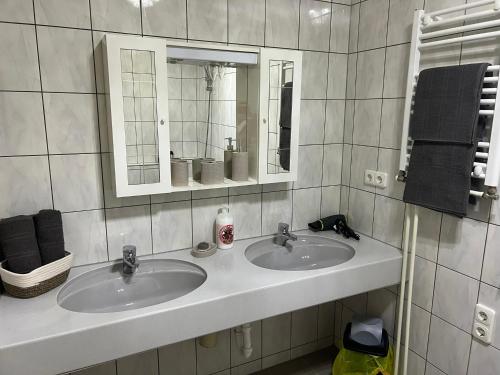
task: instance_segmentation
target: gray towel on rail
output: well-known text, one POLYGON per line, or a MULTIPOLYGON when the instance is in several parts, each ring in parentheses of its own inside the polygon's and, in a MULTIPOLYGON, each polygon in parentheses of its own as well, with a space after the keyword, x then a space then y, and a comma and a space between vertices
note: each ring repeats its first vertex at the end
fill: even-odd
POLYGON ((413 140, 436 142, 444 142, 464 144, 472 144, 475 139, 475 132, 479 114, 479 106, 485 73, 489 64, 485 63, 434 68, 421 71, 419 77, 415 97, 415 104, 410 129, 410 135, 413 140))
POLYGON ((411 121, 410 135, 414 141, 411 153, 403 201, 461 217, 466 215, 471 183, 471 174, 476 148, 478 132, 478 117, 480 106, 481 91, 488 64, 472 64, 468 65, 434 68, 420 72, 416 93, 414 109, 411 121))

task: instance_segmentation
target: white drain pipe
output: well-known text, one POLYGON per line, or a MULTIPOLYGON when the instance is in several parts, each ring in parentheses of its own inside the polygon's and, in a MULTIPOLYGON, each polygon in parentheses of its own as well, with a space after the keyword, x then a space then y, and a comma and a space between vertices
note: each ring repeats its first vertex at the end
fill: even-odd
POLYGON ((245 358, 249 358, 251 355, 253 351, 252 343, 251 338, 251 328, 252 328, 250 323, 247 323, 242 325, 235 329, 235 334, 236 332, 237 337, 241 337, 243 342, 242 346, 240 348, 241 351, 245 357, 245 358))
MULTIPOLYGON (((411 310, 413 289, 414 271, 416 248, 416 242, 418 230, 418 210, 416 206, 409 206, 407 210, 408 211, 413 207, 413 222, 411 236, 411 249, 409 269, 408 290, 408 297, 406 303, 405 339, 403 358, 403 363, 401 375, 407 375, 407 370, 409 345, 411 310)), ((408 260, 408 256, 410 237, 410 229, 411 223, 410 212, 407 211, 405 219, 405 233, 403 247, 403 260, 401 276, 401 281, 398 316, 395 362, 395 368, 394 375, 399 375, 399 366, 401 343, 401 337, 403 321, 403 308, 405 296, 405 286, 408 260)))

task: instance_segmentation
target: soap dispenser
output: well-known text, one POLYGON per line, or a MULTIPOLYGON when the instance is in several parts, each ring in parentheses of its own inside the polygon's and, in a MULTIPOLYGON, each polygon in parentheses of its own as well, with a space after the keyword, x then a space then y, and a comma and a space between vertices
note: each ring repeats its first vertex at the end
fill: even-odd
POLYGON ((232 177, 232 155, 234 151, 234 148, 232 144, 233 138, 229 137, 224 139, 228 140, 228 144, 226 150, 224 150, 224 177, 227 178, 231 179, 232 177))
POLYGON ((220 249, 229 249, 233 247, 234 234, 233 219, 232 215, 229 212, 229 207, 225 206, 220 208, 218 214, 216 218, 216 237, 217 247, 220 249))

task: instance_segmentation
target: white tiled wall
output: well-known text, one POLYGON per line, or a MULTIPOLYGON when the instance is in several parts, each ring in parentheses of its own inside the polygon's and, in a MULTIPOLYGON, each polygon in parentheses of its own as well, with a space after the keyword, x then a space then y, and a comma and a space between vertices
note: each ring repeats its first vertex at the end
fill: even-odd
MULTIPOLYGON (((189 248, 200 240, 212 239, 214 218, 220 205, 229 204, 235 218, 237 239, 273 233, 279 221, 290 222, 294 230, 305 229, 311 220, 339 212, 345 93, 347 77, 350 0, 329 1, 311 0, 133 0, 1 0, 0 5, 0 150, 0 217, 33 213, 43 208, 54 208, 62 211, 67 249, 75 254, 75 265, 103 262, 120 257, 120 233, 125 232, 128 241, 137 244, 141 254, 189 248), (101 41, 106 32, 124 33, 187 40, 200 40, 304 50, 299 182, 235 189, 126 198, 113 197, 107 131, 101 41)), ((193 340, 84 370, 80 374, 195 374, 223 373, 243 374, 287 360, 332 343, 333 327, 333 303, 254 323, 256 354, 246 362, 238 355, 235 340, 229 330, 219 334, 220 346, 212 350, 204 350, 193 340)), ((181 111, 180 101, 171 108, 173 116, 181 111)))
MULTIPOLYGON (((467 0, 364 0, 353 2, 351 9, 346 112, 344 131, 344 153, 340 207, 348 216, 350 224, 358 231, 395 246, 401 246, 405 206, 402 200, 403 184, 394 181, 398 166, 405 83, 414 9, 436 10, 440 8, 464 4, 467 0), (387 189, 373 189, 363 184, 364 169, 376 169, 389 173, 389 185, 387 189)), ((491 346, 485 346, 472 339, 471 333, 474 308, 478 301, 497 309, 500 307, 500 251, 500 205, 496 201, 490 211, 490 202, 469 206, 469 217, 462 220, 425 209, 420 209, 419 233, 417 244, 410 344, 409 375, 428 375, 493 375, 500 374, 500 344, 494 341, 491 346)), ((336 335, 340 335, 343 327, 353 313, 358 312, 382 316, 390 334, 394 329, 398 288, 389 288, 354 297, 336 304, 336 335)), ((491 51, 491 44, 485 44, 480 51, 457 47, 442 50, 433 55, 423 56, 426 67, 484 60, 484 51, 491 51)))

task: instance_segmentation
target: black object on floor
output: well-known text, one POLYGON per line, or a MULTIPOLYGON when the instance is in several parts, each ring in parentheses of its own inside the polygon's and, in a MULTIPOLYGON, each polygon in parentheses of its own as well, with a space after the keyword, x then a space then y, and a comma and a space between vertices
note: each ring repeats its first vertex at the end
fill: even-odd
POLYGON ((351 331, 352 323, 348 323, 344 332, 343 341, 343 345, 345 349, 353 351, 360 353, 382 357, 387 356, 389 348, 389 340, 387 332, 384 328, 382 331, 382 339, 380 345, 364 345, 355 341, 351 337, 351 331))
POLYGON ((7 269, 12 272, 21 274, 28 273, 41 266, 41 258, 37 242, 33 218, 30 216, 23 215, 5 219, 0 221, 0 246, 4 256, 7 261, 7 269))
POLYGON ((359 235, 354 232, 347 224, 346 219, 344 215, 333 215, 318 220, 314 222, 308 224, 310 229, 315 232, 329 230, 334 230, 338 234, 342 234, 346 238, 354 238, 355 240, 359 240, 359 235))
POLYGON ((65 256, 64 236, 63 233, 62 219, 60 211, 54 210, 42 210, 34 216, 34 220, 38 244, 43 265, 47 264, 62 258, 65 256))
POLYGON ((410 134, 414 142, 409 163, 407 178, 403 199, 406 202, 462 217, 466 215, 471 185, 471 172, 479 133, 478 120, 483 82, 489 63, 436 68, 425 70, 420 73, 415 97, 415 104, 410 126, 410 134))

